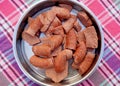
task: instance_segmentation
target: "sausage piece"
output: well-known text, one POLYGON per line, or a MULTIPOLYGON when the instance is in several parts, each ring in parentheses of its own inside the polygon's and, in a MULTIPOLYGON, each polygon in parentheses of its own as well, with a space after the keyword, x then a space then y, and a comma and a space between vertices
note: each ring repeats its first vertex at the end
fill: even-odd
POLYGON ((73 52, 70 50, 66 49, 64 50, 59 53, 58 54, 56 58, 55 59, 55 64, 54 62, 55 70, 57 73, 64 71, 65 67, 66 61, 67 60, 71 58, 72 58, 73 52))
POLYGON ((75 15, 71 15, 69 19, 67 20, 62 24, 65 31, 67 34, 73 27, 74 23, 77 19, 75 15))
POLYGON ((35 36, 37 32, 41 29, 43 25, 42 24, 38 17, 37 17, 31 22, 33 23, 29 24, 28 29, 27 27, 26 33, 30 34, 31 36, 35 36))
POLYGON ((56 56, 54 64, 55 70, 58 74, 59 73, 64 71, 65 69, 66 59, 67 61, 66 55, 61 51, 62 52, 58 53, 57 58, 56 56))
POLYGON ((88 52, 86 56, 85 57, 85 58, 81 64, 80 63, 79 69, 79 73, 82 75, 88 70, 93 62, 95 56, 96 55, 90 52, 88 52))
POLYGON ((53 80, 55 82, 59 82, 63 80, 63 79, 67 77, 68 73, 68 61, 66 61, 65 67, 64 71, 63 71, 59 73, 56 72, 54 67, 52 68, 46 69, 45 74, 46 72, 46 76, 53 80))
POLYGON ((87 27, 92 25, 92 21, 91 20, 88 16, 86 12, 82 11, 80 11, 79 13, 78 11, 77 17, 79 18, 83 25, 87 27))
POLYGON ((51 48, 47 45, 46 44, 42 44, 40 45, 36 45, 32 47, 32 51, 33 51, 35 55, 43 57, 47 57, 50 56, 51 52, 51 48))
POLYGON ((51 30, 52 30, 56 27, 61 25, 61 21, 57 18, 59 17, 55 17, 55 18, 51 24, 48 30, 47 30, 46 34, 51 34, 51 30))
POLYGON ((54 66, 53 63, 54 65, 53 61, 54 63, 53 58, 54 57, 46 58, 41 58, 34 55, 30 58, 30 63, 36 67, 43 68, 43 69, 50 68, 54 66))
POLYGON ((53 50, 60 46, 63 40, 63 37, 60 35, 52 35, 47 37, 41 38, 42 43, 46 44, 47 45, 52 49, 50 50, 53 50))
POLYGON ((43 26, 40 31, 42 32, 46 32, 55 18, 56 17, 53 11, 51 10, 48 11, 43 13, 38 16, 41 21, 43 24, 43 26))
POLYGON ((67 34, 66 36, 65 47, 65 48, 75 50, 76 49, 77 39, 76 34, 74 30, 75 29, 71 29, 67 34))
POLYGON ((98 40, 97 33, 94 26, 89 26, 91 27, 88 27, 83 31, 86 39, 86 47, 89 48, 97 48, 98 46, 98 40))
POLYGON ((60 35, 64 37, 64 31, 62 25, 61 25, 57 27, 52 29, 51 32, 52 33, 55 35, 60 35))
POLYGON ((57 56, 59 52, 63 51, 62 50, 62 46, 60 46, 54 50, 51 54, 51 56, 57 56))
POLYGON ((25 29, 22 33, 22 37, 29 45, 33 45, 39 43, 40 43, 40 39, 36 36, 32 36, 29 34, 25 32, 25 29))
POLYGON ((76 20, 75 24, 74 22, 74 27, 77 32, 79 32, 81 29, 81 27, 78 21, 76 20))
POLYGON ((52 35, 48 41, 50 41, 48 43, 50 44, 48 44, 51 48, 51 50, 53 50, 59 46, 62 42, 63 41, 63 37, 60 35, 53 35, 53 37, 52 35))
POLYGON ((79 43, 83 41, 86 42, 85 36, 83 31, 79 31, 77 34, 77 40, 79 43))
POLYGON ((58 17, 61 19, 68 19, 70 16, 70 11, 68 9, 55 6, 53 7, 52 8, 53 11, 57 16, 58 17))
POLYGON ((81 62, 83 61, 81 60, 83 60, 85 56, 87 51, 86 46, 84 42, 80 42, 79 47, 78 47, 73 55, 75 64, 77 64, 81 62))

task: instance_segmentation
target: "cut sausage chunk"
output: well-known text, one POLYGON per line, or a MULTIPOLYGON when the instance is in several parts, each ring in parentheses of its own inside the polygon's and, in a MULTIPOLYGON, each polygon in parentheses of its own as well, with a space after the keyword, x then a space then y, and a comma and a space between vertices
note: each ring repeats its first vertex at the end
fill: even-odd
POLYGON ((24 40, 30 45, 34 45, 38 43, 40 43, 40 39, 36 36, 32 36, 24 31, 23 30, 22 35, 23 40, 24 40))
POLYGON ((65 68, 63 72, 58 73, 56 72, 54 67, 52 68, 46 69, 45 74, 46 72, 46 76, 53 80, 55 82, 59 82, 63 80, 63 79, 67 77, 68 73, 68 61, 66 61, 65 68))
POLYGON ((89 48, 97 48, 98 46, 98 39, 96 31, 94 27, 95 26, 89 26, 91 27, 87 27, 84 31, 84 33, 86 40, 86 47, 89 48))
POLYGON ((47 30, 48 29, 55 18, 56 17, 53 11, 52 10, 48 10, 50 11, 44 12, 44 13, 39 15, 39 18, 43 24, 43 26, 40 31, 42 32, 46 32, 47 30))
POLYGON ((49 21, 45 20, 45 13, 46 12, 42 13, 39 15, 38 16, 39 19, 43 25, 45 24, 49 24, 49 21))
POLYGON ((85 56, 87 51, 86 46, 84 42, 80 42, 79 47, 78 47, 73 55, 75 64, 81 63, 83 60, 85 56))
POLYGON ((76 20, 75 24, 74 22, 74 27, 77 32, 79 32, 81 29, 81 27, 78 21, 76 20))
POLYGON ((62 44, 63 38, 61 35, 53 35, 53 37, 52 35, 48 41, 50 41, 48 43, 50 44, 48 44, 51 48, 53 50, 57 48, 59 45, 60 47, 61 42, 62 44))
POLYGON ((67 60, 66 56, 67 57, 64 53, 65 52, 60 51, 62 52, 58 53, 57 57, 55 58, 54 63, 55 71, 58 73, 63 72, 65 69, 65 65, 67 60))
POLYGON ((63 37, 60 35, 53 35, 43 38, 41 38, 42 43, 47 44, 49 47, 50 45, 51 50, 53 50, 60 46, 63 40, 63 37))
POLYGON ((26 28, 26 33, 30 34, 31 36, 35 36, 37 32, 41 29, 43 25, 42 24, 38 17, 36 17, 33 21, 32 19, 31 25, 30 23, 27 29, 26 28))
POLYGON ((57 16, 58 17, 61 19, 68 19, 70 16, 70 11, 68 9, 55 6, 53 7, 52 8, 53 11, 57 16))
POLYGON ((65 31, 67 33, 72 29, 74 24, 77 19, 75 15, 71 15, 69 19, 67 20, 62 24, 65 31))
POLYGON ((59 53, 58 54, 56 58, 55 59, 54 65, 55 69, 55 71, 58 73, 64 71, 66 62, 68 59, 72 58, 73 53, 72 52, 71 50, 66 49, 64 50, 59 53), (60 65, 60 63, 61 63, 61 64, 60 65))
POLYGON ((56 27, 62 24, 60 20, 59 21, 58 17, 55 17, 55 18, 51 24, 51 26, 56 27))
POLYGON ((90 52, 88 52, 86 56, 85 57, 85 58, 81 64, 80 64, 79 68, 79 72, 82 76, 86 71, 87 73, 87 71, 90 67, 93 62, 94 58, 95 58, 95 54, 94 54, 90 52))
POLYGON ((55 35, 60 35, 64 37, 64 31, 62 26, 63 25, 59 26, 51 30, 51 34, 52 33, 55 35))
POLYGON ((77 40, 79 43, 83 41, 85 42, 86 41, 85 36, 83 31, 79 31, 77 34, 77 40))
POLYGON ((79 18, 83 25, 87 27, 92 25, 92 22, 88 16, 86 12, 82 11, 80 11, 79 13, 78 11, 77 17, 79 18))
POLYGON ((75 50, 76 48, 77 41, 76 34, 74 30, 75 29, 71 29, 67 34, 66 37, 65 48, 75 50))
POLYGON ((44 44, 40 44, 42 45, 36 45, 32 47, 32 51, 33 51, 35 55, 43 57, 49 57, 51 53, 51 49, 48 45, 44 44))
POLYGON ((55 18, 51 24, 49 28, 46 33, 47 34, 51 34, 51 30, 55 28, 56 27, 61 25, 61 21, 57 18, 59 17, 55 17, 55 18))
POLYGON ((36 67, 43 68, 43 69, 50 68, 54 66, 53 63, 54 65, 53 61, 53 57, 47 58, 41 58, 34 55, 34 57, 33 55, 30 59, 30 63, 36 67))
POLYGON ((62 46, 60 46, 54 50, 51 54, 51 56, 57 56, 59 52, 60 53, 62 50, 62 46))

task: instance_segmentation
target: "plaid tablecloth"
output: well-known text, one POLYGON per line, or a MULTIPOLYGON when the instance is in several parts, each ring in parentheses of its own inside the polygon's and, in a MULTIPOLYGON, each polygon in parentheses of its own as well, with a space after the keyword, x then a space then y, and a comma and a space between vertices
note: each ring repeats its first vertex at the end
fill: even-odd
MULTIPOLYGON (((105 41, 104 54, 102 60, 94 74, 87 79, 81 83, 80 83, 76 86, 120 86, 120 0, 79 0, 91 9, 95 14, 98 18, 101 23, 104 33, 103 33, 105 37, 104 39, 105 41)), ((39 85, 32 81, 26 76, 25 76, 18 66, 15 60, 13 53, 12 47, 12 43, 13 39, 12 38, 15 27, 16 24, 20 17, 27 8, 32 4, 40 0, 0 0, 0 86, 37 86, 39 85)))

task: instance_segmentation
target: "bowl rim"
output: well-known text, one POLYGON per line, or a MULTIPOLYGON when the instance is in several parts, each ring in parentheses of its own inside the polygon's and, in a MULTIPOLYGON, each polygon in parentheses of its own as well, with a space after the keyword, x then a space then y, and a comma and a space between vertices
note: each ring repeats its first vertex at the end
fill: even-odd
MULTIPOLYGON (((86 10, 95 20, 100 32, 101 40, 101 48, 99 58, 94 66, 88 74, 79 80, 73 83, 69 84, 70 85, 74 85, 78 83, 80 83, 92 75, 98 66, 98 65, 100 62, 102 58, 104 50, 104 34, 102 34, 103 32, 101 25, 98 19, 94 13, 85 5, 83 3, 76 0, 68 0, 71 2, 75 2, 73 3, 77 4, 86 10)), ((45 85, 49 85, 42 82, 37 80, 27 72, 21 64, 18 58, 18 56, 16 46, 16 37, 19 26, 24 18, 25 15, 27 15, 27 13, 37 5, 42 2, 44 1, 48 1, 46 0, 41 0, 37 2, 36 2, 30 6, 30 7, 26 9, 24 13, 23 13, 19 19, 19 21, 18 21, 14 30, 13 37, 13 51, 15 59, 19 67, 26 76, 30 79, 34 81, 39 84, 45 85)))

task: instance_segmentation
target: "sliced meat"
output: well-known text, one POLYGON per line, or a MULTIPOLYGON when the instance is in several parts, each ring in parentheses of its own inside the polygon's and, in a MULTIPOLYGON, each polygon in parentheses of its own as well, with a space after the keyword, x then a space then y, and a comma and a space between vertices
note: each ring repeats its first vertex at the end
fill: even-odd
POLYGON ((85 57, 85 58, 81 64, 80 64, 79 68, 79 72, 82 76, 86 71, 87 73, 87 71, 90 67, 93 62, 94 58, 95 58, 95 54, 94 54, 90 52, 88 52, 86 56, 85 57))
POLYGON ((50 46, 51 50, 53 50, 60 46, 63 40, 63 37, 60 35, 53 35, 43 38, 41 38, 42 43, 46 44, 50 46))
POLYGON ((89 27, 84 30, 84 34, 86 39, 86 47, 89 48, 97 48, 98 46, 98 40, 97 33, 94 26, 91 26, 89 27))
POLYGON ((56 27, 62 24, 60 20, 59 21, 58 17, 55 17, 55 18, 51 24, 51 26, 56 27))
POLYGON ((66 37, 65 48, 75 50, 76 48, 77 40, 76 35, 74 29, 72 29, 67 33, 66 37))
POLYGON ((76 19, 76 23, 75 21, 73 28, 74 27, 77 32, 79 32, 81 29, 81 27, 78 21, 76 19))
POLYGON ((67 9, 70 11, 72 10, 72 6, 67 4, 59 4, 59 6, 67 9))
POLYGON ((41 29, 40 31, 42 32, 46 32, 50 25, 45 24, 41 29))
POLYGON ((38 43, 40 43, 40 39, 36 36, 32 36, 24 31, 23 30, 22 35, 23 40, 24 40, 30 45, 34 45, 38 43))
POLYGON ((64 30, 62 26, 63 25, 61 25, 57 27, 52 29, 51 32, 52 34, 56 35, 60 35, 64 37, 64 30))
POLYGON ((44 69, 48 68, 52 68, 54 65, 53 61, 54 63, 53 58, 54 57, 46 58, 41 58, 34 55, 30 58, 30 63, 36 67, 43 68, 44 69))
POLYGON ((38 16, 40 20, 43 24, 43 26, 40 31, 42 32, 46 32, 47 30, 48 29, 55 18, 56 17, 56 13, 55 15, 54 12, 51 10, 48 11, 43 13, 38 16))
POLYGON ((26 31, 26 33, 30 34, 31 36, 35 36, 37 32, 41 29, 43 25, 42 24, 38 17, 36 17, 28 27, 26 31))
POLYGON ((87 51, 86 46, 84 42, 80 42, 79 47, 78 46, 74 54, 73 55, 74 59, 74 63, 77 64, 81 63, 83 60, 85 56, 87 51))
POLYGON ((57 57, 55 58, 54 63, 55 71, 58 73, 63 72, 65 69, 65 65, 67 60, 66 56, 67 57, 64 53, 65 52, 60 51, 62 52, 58 53, 57 57))
POLYGON ((77 17, 79 18, 83 25, 87 27, 92 25, 92 21, 91 20, 88 16, 86 12, 82 11, 80 11, 79 13, 78 11, 77 17))
POLYGON ((49 44, 48 44, 51 48, 53 50, 57 48, 59 46, 60 46, 63 40, 63 37, 60 35, 53 35, 53 37, 52 35, 48 41, 49 41, 49 44))
POLYGON ((74 24, 77 19, 75 15, 71 15, 69 19, 67 20, 62 24, 65 31, 67 33, 72 29, 74 24))
POLYGON ((53 10, 48 10, 50 11, 46 11, 45 15, 44 13, 45 17, 45 18, 49 19, 47 20, 51 22, 55 19, 56 15, 56 12, 55 14, 53 10))
POLYGON ((40 20, 43 25, 45 24, 49 24, 49 21, 45 20, 45 13, 40 13, 42 14, 38 15, 39 20, 40 20))
POLYGON ((57 16, 58 17, 61 19, 68 19, 70 16, 70 11, 68 9, 55 6, 53 7, 52 8, 53 11, 57 16))
POLYGON ((56 73, 57 72, 58 73, 64 71, 66 62, 68 59, 72 58, 73 52, 71 50, 65 49, 63 51, 59 52, 56 58, 55 59, 54 65, 56 73))
POLYGON ((62 50, 62 46, 60 46, 54 50, 51 54, 51 56, 57 56, 59 52, 60 53, 62 50))
POLYGON ((42 45, 36 45, 32 47, 32 51, 33 51, 35 55, 43 57, 49 57, 51 53, 51 49, 48 45, 44 44, 40 44, 42 45))
POLYGON ((60 26, 62 24, 61 21, 57 18, 59 17, 55 17, 55 18, 51 24, 49 28, 46 33, 49 34, 51 34, 51 30, 58 26, 60 26))
POLYGON ((46 69, 45 73, 47 77, 48 77, 54 81, 55 82, 59 82, 63 80, 65 79, 63 78, 66 78, 68 74, 68 61, 66 61, 65 68, 63 72, 59 73, 56 72, 54 67, 52 68, 46 69))
POLYGON ((79 43, 83 41, 86 42, 85 36, 83 31, 79 31, 77 34, 77 40, 79 43))

